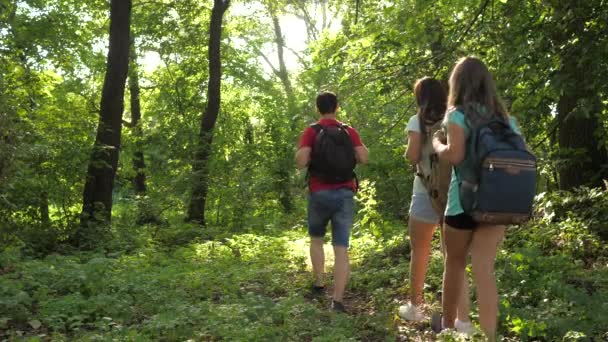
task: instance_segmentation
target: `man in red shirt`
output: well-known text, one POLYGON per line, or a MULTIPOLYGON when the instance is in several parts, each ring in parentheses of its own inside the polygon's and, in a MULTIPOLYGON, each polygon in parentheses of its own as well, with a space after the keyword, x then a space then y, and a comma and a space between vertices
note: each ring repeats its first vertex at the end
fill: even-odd
POLYGON ((354 156, 356 163, 366 164, 368 159, 368 150, 362 142, 357 131, 353 128, 347 126, 336 120, 336 114, 339 108, 337 97, 333 92, 321 92, 316 99, 317 111, 321 119, 315 124, 306 128, 301 137, 296 155, 296 161, 298 169, 309 168, 308 229, 311 240, 310 252, 314 277, 313 292, 321 292, 325 289, 323 280, 324 262, 324 252, 323 247, 327 224, 330 220, 332 224, 332 242, 335 254, 334 273, 334 289, 332 307, 336 312, 344 312, 343 297, 348 278, 349 270, 348 251, 350 231, 354 217, 353 200, 354 194, 357 190, 357 183, 352 172, 347 177, 325 176, 318 171, 323 168, 327 174, 327 165, 319 165, 328 159, 319 157, 319 151, 312 148, 321 149, 320 135, 342 130, 334 135, 347 134, 350 140, 335 150, 335 159, 344 159, 339 149, 352 146, 353 151, 347 151, 343 154, 354 156), (311 161, 316 167, 313 173, 310 167, 311 161))

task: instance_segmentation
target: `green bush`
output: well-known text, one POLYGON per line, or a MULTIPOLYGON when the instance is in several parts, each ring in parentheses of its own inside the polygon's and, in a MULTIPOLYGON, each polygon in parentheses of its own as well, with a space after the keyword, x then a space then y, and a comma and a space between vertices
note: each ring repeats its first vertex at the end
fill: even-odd
MULTIPOLYGON (((360 227, 351 244, 351 262, 353 266, 347 299, 350 315, 337 315, 328 310, 331 301, 328 297, 312 298, 307 291, 311 282, 308 261, 308 243, 303 226, 292 220, 282 219, 270 224, 266 235, 232 232, 212 227, 202 231, 198 227, 171 220, 163 226, 142 226, 129 231, 128 218, 115 220, 114 237, 130 235, 126 242, 110 242, 107 254, 74 252, 64 255, 54 254, 35 259, 17 247, 5 249, 0 255, 0 329, 7 331, 3 337, 17 339, 19 330, 32 338, 43 332, 54 340, 215 340, 219 339, 242 341, 258 340, 315 341, 353 340, 377 341, 401 339, 416 340, 463 341, 462 337, 449 332, 437 336, 401 321, 396 314, 398 306, 406 297, 408 289, 409 244, 405 224, 385 221, 382 231, 373 229, 369 221, 360 227)), ((505 243, 498 256, 496 269, 500 299, 499 333, 507 341, 600 340, 606 337, 605 318, 608 313, 608 276, 605 254, 599 235, 589 229, 587 214, 603 210, 603 199, 588 204, 592 207, 579 210, 566 209, 567 194, 547 194, 539 200, 539 217, 527 226, 509 230, 505 243)), ((425 299, 432 309, 440 309, 440 294, 443 266, 437 233, 425 286, 425 299)), ((368 197, 363 217, 378 214, 368 197)), ((473 304, 472 318, 478 317, 473 304)), ((605 196, 591 191, 593 196, 605 196)))

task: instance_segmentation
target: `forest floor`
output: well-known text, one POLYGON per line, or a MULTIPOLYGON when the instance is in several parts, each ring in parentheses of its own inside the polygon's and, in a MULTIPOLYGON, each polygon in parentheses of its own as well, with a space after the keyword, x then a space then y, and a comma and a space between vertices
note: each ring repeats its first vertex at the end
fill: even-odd
MULTIPOLYGON (((214 240, 201 240, 168 246, 156 242, 132 251, 112 254, 72 253, 67 255, 53 254, 37 259, 24 257, 18 249, 7 249, 0 254, 0 340, 50 340, 203 341, 347 341, 464 341, 465 337, 449 332, 436 336, 427 325, 406 323, 397 316, 398 307, 406 301, 409 246, 404 225, 395 225, 395 233, 389 238, 381 238, 359 231, 354 231, 351 243, 351 276, 345 301, 348 314, 336 314, 330 310, 331 287, 324 296, 314 297, 310 293, 311 279, 307 240, 304 227, 281 231, 275 230, 266 235, 242 233, 230 234, 214 240)), ((506 340, 572 341, 577 340, 599 340, 608 336, 608 265, 599 263, 579 267, 569 256, 547 255, 540 250, 526 246, 505 245, 499 254, 497 265, 501 309, 499 334, 506 340)), ((425 288, 425 298, 430 310, 439 310, 442 259, 436 235, 425 288)), ((326 245, 327 282, 331 285, 332 249, 326 245)), ((476 312, 473 308, 472 319, 477 322, 476 312)))

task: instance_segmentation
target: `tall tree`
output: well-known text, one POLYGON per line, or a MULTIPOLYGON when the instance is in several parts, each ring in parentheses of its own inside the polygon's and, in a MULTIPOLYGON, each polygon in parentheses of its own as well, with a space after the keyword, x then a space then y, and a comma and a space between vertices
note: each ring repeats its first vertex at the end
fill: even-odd
POLYGON ((137 57, 135 45, 135 40, 131 37, 129 76, 130 106, 131 108, 131 120, 130 125, 133 131, 135 138, 135 150, 133 160, 133 166, 136 174, 133 180, 133 186, 137 194, 145 194, 147 189, 146 185, 145 164, 143 149, 143 132, 141 124, 141 116, 139 76, 139 70, 137 62, 137 57))
MULTIPOLYGON (((283 133, 279 124, 272 121, 270 129, 277 151, 278 161, 275 165, 274 174, 276 189, 279 195, 279 201, 285 214, 293 211, 294 207, 293 198, 291 188, 291 172, 293 168, 291 139, 287 139, 283 133)), ((275 42, 279 66, 278 69, 268 61, 275 75, 281 81, 287 102, 287 112, 286 119, 290 122, 289 129, 289 133, 293 133, 295 129, 295 121, 290 119, 296 114, 296 101, 293 89, 285 61, 284 55, 285 41, 279 21, 277 4, 271 1, 267 1, 266 5, 268 13, 273 23, 275 42)))
POLYGON ((110 12, 110 29, 106 71, 103 87, 100 108, 100 114, 96 137, 89 163, 83 195, 83 208, 81 218, 81 226, 76 236, 76 244, 81 247, 91 248, 93 241, 103 237, 91 235, 107 232, 88 229, 92 226, 101 223, 100 227, 107 227, 111 221, 112 195, 120 148, 122 123, 122 115, 124 108, 124 93, 129 61, 131 0, 112 0, 110 12))
POLYGON ((273 2, 267 2, 267 9, 273 23, 273 24, 277 54, 279 65, 278 69, 271 65, 274 73, 280 80, 283 86, 287 100, 288 110, 290 115, 293 115, 295 110, 295 98, 293 89, 287 69, 284 56, 285 41, 280 24, 278 14, 278 10, 276 6, 273 2))
POLYGON ((0 116, 0 193, 1 195, 5 183, 5 179, 12 164, 12 159, 17 147, 17 137, 15 123, 17 120, 17 116, 16 111, 9 95, 4 76, 10 69, 11 65, 9 60, 2 57, 0 65, 0 113, 2 113, 0 116))
POLYGON ((192 165, 192 175, 193 181, 192 192, 186 221, 195 222, 205 226, 205 207, 208 190, 208 177, 209 173, 208 162, 210 156, 213 137, 213 130, 219 113, 221 100, 221 57, 220 52, 223 16, 230 4, 230 0, 214 0, 214 5, 212 9, 209 33, 209 45, 208 49, 209 69, 209 79, 207 93, 207 104, 201 122, 198 145, 196 149, 192 165))
POLYGON ((600 5, 597 1, 568 3, 554 2, 553 9, 556 16, 561 19, 550 36, 556 49, 556 53, 561 59, 561 66, 556 75, 555 84, 558 89, 559 97, 556 108, 559 127, 557 141, 564 160, 559 169, 559 189, 569 190, 580 185, 602 186, 602 179, 608 176, 608 153, 598 137, 604 137, 605 131, 600 116, 602 112, 602 101, 596 85, 602 79, 597 79, 592 75, 601 75, 599 60, 603 58, 596 51, 605 51, 606 35, 606 26, 601 17, 600 5))

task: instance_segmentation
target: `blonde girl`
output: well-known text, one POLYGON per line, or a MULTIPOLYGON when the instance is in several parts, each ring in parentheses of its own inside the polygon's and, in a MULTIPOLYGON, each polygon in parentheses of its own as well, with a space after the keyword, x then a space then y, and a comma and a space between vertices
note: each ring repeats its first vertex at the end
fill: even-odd
POLYGON ((457 175, 465 159, 472 157, 467 155, 466 142, 471 133, 471 129, 480 123, 492 119, 500 119, 508 122, 516 133, 521 134, 514 120, 510 118, 498 95, 492 76, 482 61, 474 57, 466 57, 459 60, 452 71, 449 82, 450 88, 448 99, 448 112, 444 121, 447 127, 447 143, 442 143, 442 137, 438 136, 433 138, 432 144, 439 157, 450 162, 454 167, 448 194, 448 202, 445 214, 444 227, 444 238, 446 250, 446 260, 443 281, 442 305, 443 315, 440 328, 453 328, 468 254, 470 253, 479 309, 479 323, 489 341, 495 341, 498 310, 498 299, 494 268, 497 249, 504 236, 505 226, 479 224, 463 211, 459 196, 459 180, 457 175))

